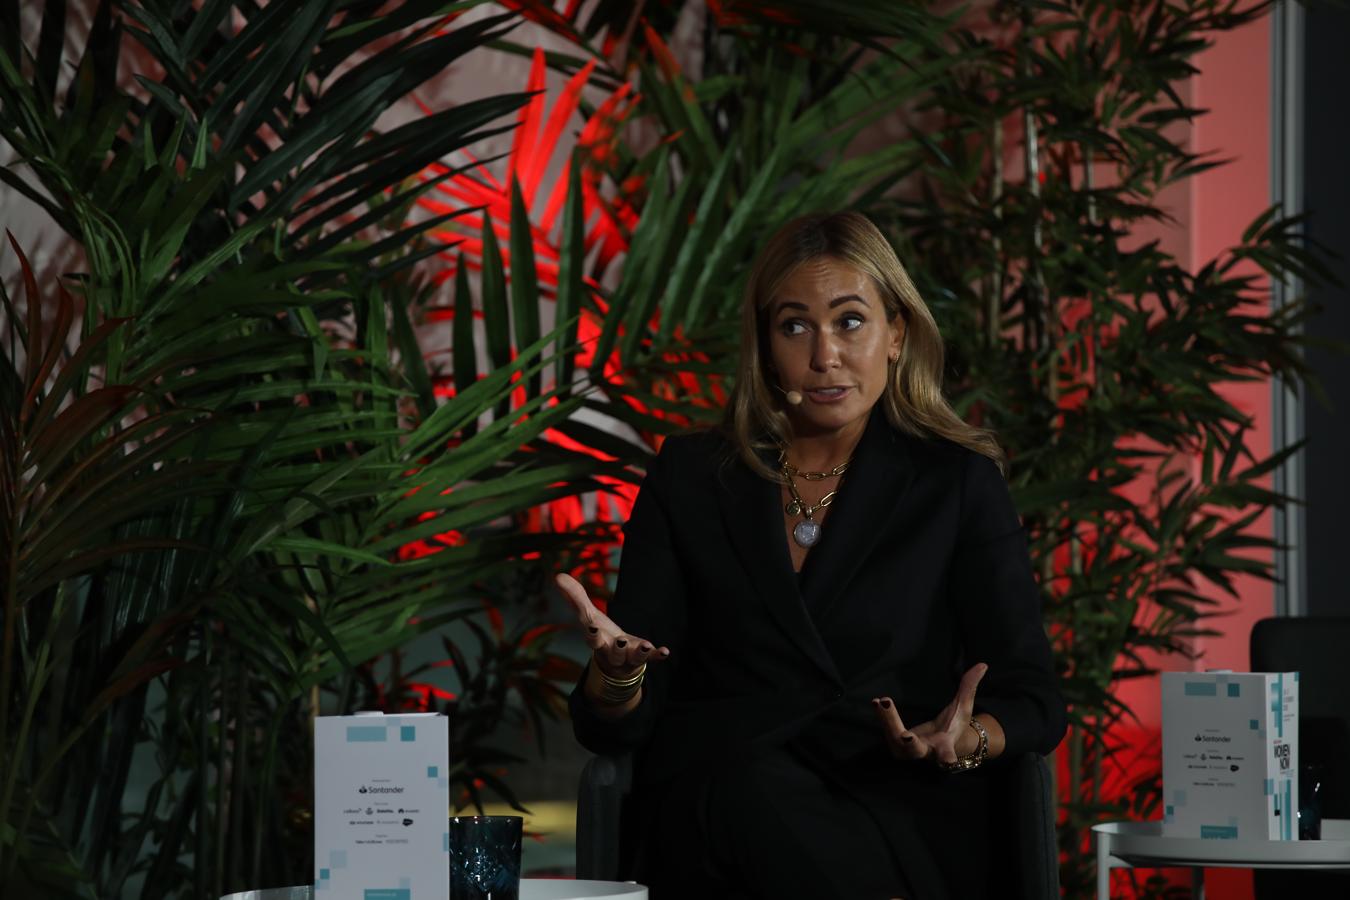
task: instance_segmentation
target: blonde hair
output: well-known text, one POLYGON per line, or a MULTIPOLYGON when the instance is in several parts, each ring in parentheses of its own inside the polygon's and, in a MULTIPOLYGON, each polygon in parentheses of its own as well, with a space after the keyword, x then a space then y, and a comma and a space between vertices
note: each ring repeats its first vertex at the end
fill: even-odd
POLYGON ((945 349, 935 320, 887 240, 870 220, 856 211, 805 216, 789 222, 773 234, 756 259, 747 283, 742 306, 741 344, 736 381, 726 411, 724 426, 739 456, 758 474, 775 481, 779 475, 756 451, 774 449, 791 441, 792 433, 781 392, 776 390, 768 372, 769 306, 783 280, 802 263, 822 257, 836 258, 871 277, 882 299, 888 323, 900 315, 906 324, 900 360, 893 367, 880 402, 892 427, 922 438, 945 438, 989 458, 1005 471, 1005 457, 992 432, 963 422, 941 393, 945 349))

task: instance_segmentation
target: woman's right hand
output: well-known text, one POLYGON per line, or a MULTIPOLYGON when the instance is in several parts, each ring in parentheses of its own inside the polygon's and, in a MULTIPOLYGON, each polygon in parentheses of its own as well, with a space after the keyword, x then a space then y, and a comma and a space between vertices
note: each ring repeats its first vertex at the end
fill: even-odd
POLYGON ((593 662, 604 674, 617 679, 632 677, 644 663, 660 661, 670 657, 670 648, 663 646, 657 647, 652 642, 635 635, 628 634, 592 603, 584 588, 576 579, 564 573, 556 576, 556 583, 573 607, 582 626, 587 644, 593 650, 593 662))

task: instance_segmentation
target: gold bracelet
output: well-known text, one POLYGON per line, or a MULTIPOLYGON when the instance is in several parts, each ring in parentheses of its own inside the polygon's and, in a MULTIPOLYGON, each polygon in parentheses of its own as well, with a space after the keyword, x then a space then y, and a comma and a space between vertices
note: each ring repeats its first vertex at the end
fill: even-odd
POLYGON ((966 771, 978 767, 986 760, 988 751, 988 733, 982 723, 973 717, 969 720, 969 724, 976 732, 979 739, 977 748, 968 755, 960 757, 953 763, 940 763, 940 768, 948 772, 966 771))
POLYGON ((599 700, 606 705, 621 705, 627 702, 640 691, 647 665, 645 661, 638 669, 634 675, 624 679, 617 679, 607 675, 597 664, 595 668, 601 679, 601 690, 599 700))

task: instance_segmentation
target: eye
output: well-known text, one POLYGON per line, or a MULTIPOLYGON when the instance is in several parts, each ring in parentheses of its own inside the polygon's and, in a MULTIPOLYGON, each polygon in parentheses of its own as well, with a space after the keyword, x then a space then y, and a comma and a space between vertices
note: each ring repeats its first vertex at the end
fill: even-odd
POLYGON ((865 319, 861 314, 855 313, 847 313, 839 319, 843 331, 850 331, 858 329, 865 323, 865 319))
POLYGON ((787 336, 794 336, 805 332, 805 325, 798 319, 789 319, 784 321, 780 325, 780 329, 783 334, 787 336))

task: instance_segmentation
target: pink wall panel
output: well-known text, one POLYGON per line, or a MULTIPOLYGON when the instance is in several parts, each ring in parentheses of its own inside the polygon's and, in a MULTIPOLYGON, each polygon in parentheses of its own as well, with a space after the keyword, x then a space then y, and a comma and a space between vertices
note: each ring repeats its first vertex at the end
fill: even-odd
MULTIPOLYGON (((1243 229, 1270 205, 1271 78, 1270 67, 1270 21, 1267 17, 1246 28, 1226 34, 1199 58, 1200 74, 1193 79, 1194 103, 1213 112, 1199 120, 1192 132, 1193 148, 1217 151, 1234 162, 1190 180, 1192 227, 1189 231, 1192 259, 1197 264, 1214 258, 1239 241, 1243 229)), ((1231 616, 1222 622, 1223 636, 1203 640, 1196 649, 1204 653, 1202 667, 1248 668, 1248 636, 1255 621, 1273 614, 1273 589, 1269 582, 1247 578, 1239 582, 1241 596, 1239 602, 1225 601, 1223 611, 1231 616)), ((1229 400, 1254 419, 1247 446, 1262 457, 1271 451, 1271 386, 1267 381, 1232 386, 1225 392, 1229 400)), ((1273 522, 1267 516, 1257 524, 1261 534, 1272 535, 1273 522)))

